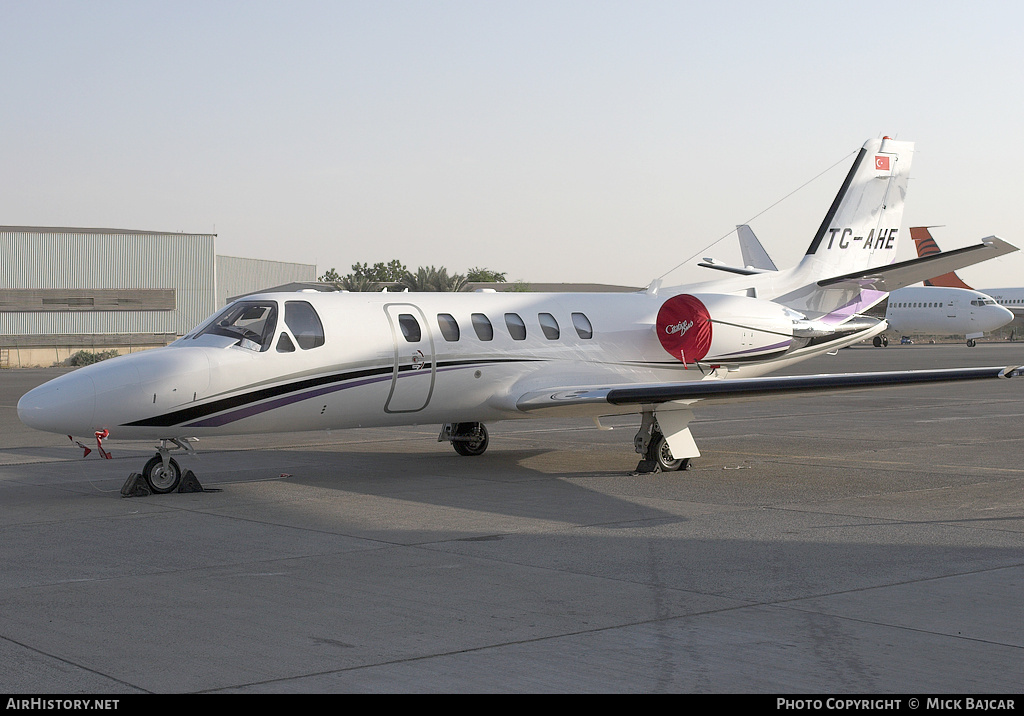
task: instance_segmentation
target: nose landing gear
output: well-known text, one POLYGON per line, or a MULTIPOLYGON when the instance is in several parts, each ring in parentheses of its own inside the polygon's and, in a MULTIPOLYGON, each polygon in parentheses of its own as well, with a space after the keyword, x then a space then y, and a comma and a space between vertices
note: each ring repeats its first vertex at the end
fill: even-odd
POLYGON ((159 452, 145 464, 142 474, 154 494, 166 494, 174 491, 178 486, 181 480, 181 471, 177 462, 163 451, 163 454, 159 452))
POLYGON ((161 440, 156 455, 146 462, 142 474, 132 473, 121 491, 123 496, 141 496, 151 494, 167 494, 173 492, 203 492, 203 488, 191 470, 183 472, 175 459, 169 456, 171 450, 180 449, 188 453, 195 453, 187 442, 175 438, 161 440))

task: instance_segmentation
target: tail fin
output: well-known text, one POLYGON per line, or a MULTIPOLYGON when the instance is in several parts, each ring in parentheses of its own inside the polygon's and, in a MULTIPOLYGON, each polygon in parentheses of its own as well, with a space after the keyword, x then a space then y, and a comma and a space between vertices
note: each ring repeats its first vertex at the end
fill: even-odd
POLYGON ((737 231, 744 267, 770 271, 778 271, 776 266, 752 230, 749 225, 737 225, 737 231))
MULTIPOLYGON (((915 243, 918 256, 922 258, 929 255, 940 253, 940 249, 930 234, 929 227, 910 227, 910 234, 915 243)), ((970 289, 973 288, 963 282, 955 272, 950 272, 927 280, 923 283, 928 286, 933 286, 970 289)))
POLYGON ((893 263, 896 258, 897 244, 913 153, 913 143, 884 138, 867 140, 863 146, 811 243, 802 262, 802 268, 810 269, 813 276, 823 279, 893 263))
POLYGON ((831 322, 842 322, 876 304, 886 296, 884 292, 862 288, 857 285, 825 286, 828 280, 843 276, 856 275, 894 263, 897 255, 897 246, 914 147, 912 142, 897 141, 886 137, 868 141, 863 145, 802 260, 787 276, 791 279, 775 301, 811 317, 821 317, 831 322))

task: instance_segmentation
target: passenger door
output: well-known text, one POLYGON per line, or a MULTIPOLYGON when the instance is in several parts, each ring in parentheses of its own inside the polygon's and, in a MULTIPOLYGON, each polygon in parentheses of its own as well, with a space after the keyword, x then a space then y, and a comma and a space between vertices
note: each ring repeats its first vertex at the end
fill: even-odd
POLYGON ((434 345, 430 327, 423 312, 416 306, 406 303, 385 304, 385 311, 389 320, 394 341, 394 363, 391 388, 383 410, 387 413, 399 413, 416 412, 426 407, 432 394, 436 372, 434 345))

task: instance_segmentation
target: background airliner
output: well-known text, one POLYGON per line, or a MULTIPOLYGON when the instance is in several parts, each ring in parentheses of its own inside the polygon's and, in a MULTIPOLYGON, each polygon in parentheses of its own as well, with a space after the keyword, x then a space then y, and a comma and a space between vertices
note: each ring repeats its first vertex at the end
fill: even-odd
POLYGON ((688 425, 699 401, 750 399, 811 390, 833 391, 899 384, 1015 376, 1017 369, 989 368, 766 378, 771 371, 877 335, 885 329, 884 321, 860 315, 894 289, 1017 249, 993 236, 973 248, 894 264, 914 145, 885 138, 865 142, 800 262, 790 269, 667 288, 654 281, 646 291, 629 294, 428 293, 271 293, 239 299, 168 347, 119 357, 65 374, 28 392, 18 403, 19 418, 33 428, 79 437, 103 439, 154 439, 160 447, 142 471, 154 492, 169 492, 178 485, 182 471, 169 452, 190 449, 190 439, 203 436, 436 423, 461 455, 480 455, 488 446, 486 422, 535 416, 641 414, 633 448, 644 457, 637 469, 677 469, 699 454, 688 425))
MULTIPOLYGON (((1010 322, 1015 315, 995 302, 992 297, 967 287, 965 283, 962 287, 912 286, 898 289, 890 293, 886 302, 884 316, 888 327, 886 332, 873 337, 874 347, 888 346, 888 332, 906 336, 926 335, 965 336, 968 347, 975 347, 977 338, 1010 322)), ((777 270, 774 263, 752 230, 748 225, 738 225, 737 232, 744 265, 743 269, 728 267, 707 258, 699 265, 724 271, 758 273, 777 270)), ((937 247, 931 254, 939 253, 937 247)), ((946 275, 955 277, 954 273, 946 275)))
MULTIPOLYGON (((1011 311, 1015 316, 1024 315, 1024 287, 979 289, 981 293, 991 297, 995 302, 1011 311)), ((938 254, 940 250, 930 233, 930 227, 910 227, 910 233, 915 243, 918 255, 922 257, 938 254)), ((955 287, 972 289, 953 271, 924 281, 926 286, 934 286, 955 287)))

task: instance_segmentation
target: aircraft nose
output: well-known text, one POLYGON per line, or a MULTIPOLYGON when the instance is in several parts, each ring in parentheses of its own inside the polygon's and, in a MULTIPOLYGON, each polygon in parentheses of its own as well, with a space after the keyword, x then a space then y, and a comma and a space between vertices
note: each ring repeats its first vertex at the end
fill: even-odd
POLYGON ((1014 319, 1013 312, 1003 306, 997 305, 990 305, 985 307, 988 324, 984 330, 994 330, 1005 325, 1014 319))
POLYGON ((92 422, 96 404, 96 395, 95 384, 89 375, 78 370, 48 382, 29 391, 18 402, 17 410, 19 418, 25 425, 42 431, 73 435, 83 435, 81 425, 89 426, 92 422))
POLYGON ((999 309, 995 316, 995 325, 989 330, 994 330, 1003 326, 1005 326, 1009 323, 1014 320, 1014 312, 1005 306, 991 306, 999 309))

